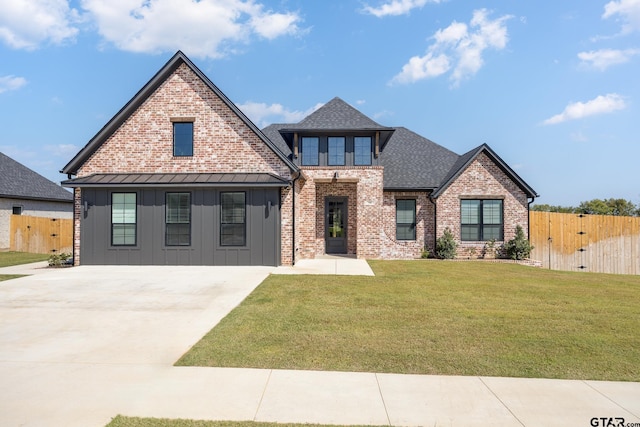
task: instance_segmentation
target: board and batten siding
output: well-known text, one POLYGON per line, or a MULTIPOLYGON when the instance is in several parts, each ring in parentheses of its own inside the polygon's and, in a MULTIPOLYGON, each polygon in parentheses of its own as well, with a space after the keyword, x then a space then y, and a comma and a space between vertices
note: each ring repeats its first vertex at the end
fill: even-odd
POLYGON ((276 188, 230 188, 220 189, 186 188, 104 189, 84 188, 82 192, 81 221, 81 252, 80 257, 82 264, 127 265, 280 265, 280 190, 276 188), (220 191, 237 191, 246 193, 246 244, 242 246, 220 246, 220 191), (112 192, 137 192, 137 241, 135 246, 111 246, 111 196, 112 192), (165 201, 167 192, 189 192, 191 196, 191 244, 187 246, 165 246, 165 201))

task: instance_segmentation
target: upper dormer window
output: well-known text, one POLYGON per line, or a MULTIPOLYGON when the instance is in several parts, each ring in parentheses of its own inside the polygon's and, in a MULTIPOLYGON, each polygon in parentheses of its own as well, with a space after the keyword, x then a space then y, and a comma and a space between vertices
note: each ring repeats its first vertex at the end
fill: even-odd
POLYGON ((173 122, 173 156, 193 156, 193 122, 173 122))
POLYGON ((345 137, 328 137, 328 166, 340 166, 345 165, 345 137))
POLYGON ((313 166, 319 165, 319 137, 303 137, 301 140, 302 165, 313 166))
POLYGON ((354 137, 354 165, 371 165, 372 161, 372 137, 354 137))

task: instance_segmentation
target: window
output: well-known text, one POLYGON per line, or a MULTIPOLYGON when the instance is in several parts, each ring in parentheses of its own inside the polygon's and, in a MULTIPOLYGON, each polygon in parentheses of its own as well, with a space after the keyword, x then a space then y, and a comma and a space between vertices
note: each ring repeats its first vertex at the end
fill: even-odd
POLYGON ((345 137, 328 137, 328 166, 341 165, 345 164, 345 137))
POLYGON ((416 200, 400 199, 396 201, 396 240, 416 240, 416 200))
POLYGON ((21 215, 22 213, 22 206, 13 206, 12 210, 12 214, 15 215, 21 215))
POLYGON ((111 216, 111 244, 114 246, 136 246, 136 211, 137 207, 136 202, 137 193, 112 193, 111 216))
POLYGON ((193 122, 173 122, 173 156, 193 156, 193 122))
POLYGON ((319 138, 315 137, 303 137, 301 141, 302 161, 302 165, 318 166, 319 162, 319 138))
POLYGON ((191 206, 190 199, 190 193, 166 193, 166 215, 165 246, 189 246, 191 243, 190 239, 191 235, 191 228, 190 224, 191 214, 190 210, 191 206))
POLYGON ((476 241, 503 240, 503 200, 461 200, 461 241, 476 241))
POLYGON ((220 246, 245 246, 246 242, 246 204, 245 202, 246 196, 244 192, 221 192, 221 219, 220 246))
POLYGON ((371 137, 354 137, 354 165, 371 165, 371 157, 372 153, 371 144, 371 137))

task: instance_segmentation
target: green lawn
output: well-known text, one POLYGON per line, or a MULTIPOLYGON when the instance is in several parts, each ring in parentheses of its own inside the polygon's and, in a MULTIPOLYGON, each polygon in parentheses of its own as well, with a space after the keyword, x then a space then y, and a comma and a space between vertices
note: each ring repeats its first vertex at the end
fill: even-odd
MULTIPOLYGON (((221 421, 200 421, 176 419, 177 420, 150 418, 141 418, 117 416, 105 427, 322 427, 321 425, 315 424, 292 424, 257 422, 247 421, 243 422, 221 421)), ((332 425, 331 427, 340 427, 332 425)), ((359 427, 357 426, 349 426, 352 427, 359 427)))
POLYGON ((30 263, 47 260, 50 256, 47 254, 36 254, 20 252, 0 252, 0 267, 5 267, 10 266, 30 263))
MULTIPOLYGON (((44 261, 48 259, 49 255, 43 254, 35 254, 20 252, 0 252, 0 267, 4 267, 35 262, 40 261, 44 261)), ((0 281, 8 280, 13 278, 22 277, 21 275, 16 275, 0 274, 0 281)))
POLYGON ((370 261, 376 277, 333 276, 270 276, 238 307, 178 361, 177 365, 271 368, 430 374, 560 378, 640 381, 640 277, 552 271, 517 265, 474 262, 401 261, 370 261))

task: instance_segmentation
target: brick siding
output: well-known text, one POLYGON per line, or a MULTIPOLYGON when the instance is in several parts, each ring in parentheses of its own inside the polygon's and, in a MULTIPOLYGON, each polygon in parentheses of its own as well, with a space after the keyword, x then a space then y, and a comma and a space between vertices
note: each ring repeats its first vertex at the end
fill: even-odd
POLYGON ((495 242, 497 248, 505 242, 514 238, 516 226, 520 225, 526 234, 528 230, 528 203, 527 196, 489 157, 482 153, 467 168, 437 199, 437 237, 442 236, 445 229, 449 228, 460 245, 458 249, 458 256, 470 256, 469 249, 475 248, 478 255, 484 246, 484 242, 460 242, 460 199, 465 198, 488 199, 502 199, 504 214, 504 241, 495 242))

